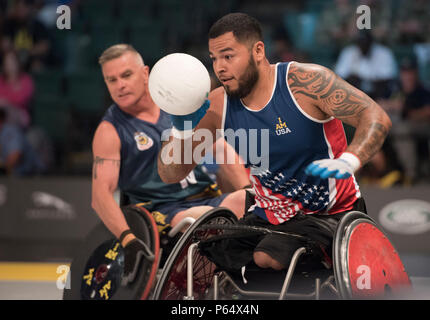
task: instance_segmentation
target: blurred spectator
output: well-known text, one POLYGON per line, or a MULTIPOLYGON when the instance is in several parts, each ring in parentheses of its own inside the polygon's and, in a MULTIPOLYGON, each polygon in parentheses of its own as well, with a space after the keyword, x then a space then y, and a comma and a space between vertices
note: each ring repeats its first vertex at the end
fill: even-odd
POLYGON ((7 52, 13 49, 17 52, 21 63, 27 71, 31 71, 42 70, 46 65, 50 63, 50 54, 51 44, 48 31, 41 22, 36 19, 32 0, 15 0, 10 7, 3 26, 2 52, 7 52))
POLYGON ((288 33, 283 26, 278 26, 274 31, 272 37, 272 53, 269 58, 272 63, 294 61, 302 61, 295 49, 288 33))
POLYGON ((0 0, 0 16, 1 18, 4 17, 4 16, 6 12, 8 1, 9 0, 0 0))
MULTIPOLYGON (((392 24, 393 18, 392 5, 392 0, 360 0, 355 6, 363 5, 367 5, 370 9, 371 15, 371 28, 373 36, 376 42, 383 43, 389 42, 392 34, 392 24)), ((408 3, 411 1, 403 1, 408 3)), ((354 22, 357 20, 354 18, 354 22)))
POLYGON ((398 153, 394 146, 393 137, 389 134, 379 152, 360 170, 359 175, 360 182, 364 184, 374 184, 380 186, 378 187, 387 188, 396 185, 409 184, 410 181, 406 174, 405 169, 399 158, 398 153))
POLYGON ((71 18, 74 19, 82 14, 78 11, 78 6, 81 0, 34 0, 35 15, 36 19, 42 23, 47 29, 52 29, 56 28, 57 20, 58 16, 57 12, 57 8, 62 5, 66 5, 70 8, 73 13, 71 18))
POLYGON ((397 10, 396 23, 393 31, 394 39, 397 44, 413 44, 423 42, 430 42, 430 4, 428 0, 417 0, 413 1, 400 1, 397 10))
POLYGON ((62 3, 65 1, 51 0, 35 0, 35 7, 37 10, 36 16, 37 20, 41 22, 47 29, 51 29, 56 27, 56 23, 58 16, 56 12, 58 6, 64 4, 68 5, 68 3, 62 3))
POLYGON ((14 51, 9 51, 4 55, 2 63, 2 72, 0 75, 0 107, 9 109, 9 120, 25 128, 31 123, 29 106, 34 93, 34 83, 32 77, 28 74, 22 71, 17 55, 14 51), (11 115, 13 115, 13 119, 11 119, 11 115))
MULTIPOLYGON (((353 85, 361 89, 371 97, 377 101, 388 98, 391 95, 397 71, 397 65, 393 54, 390 49, 378 43, 374 42, 370 30, 362 30, 357 33, 354 44, 344 48, 341 52, 335 69, 336 73, 353 85)), ((370 182, 379 184, 380 186, 387 187, 404 181, 404 168, 398 158, 391 136, 388 136, 381 149, 360 172, 362 183, 370 182)), ((353 130, 347 127, 346 130, 347 135, 353 135, 353 130)))
POLYGON ((327 5, 321 13, 319 22, 318 23, 317 33, 316 37, 319 45, 326 45, 335 47, 336 52, 350 43, 351 39, 356 32, 356 6, 354 6, 351 0, 335 0, 332 5, 327 5))
POLYGON ((37 155, 27 140, 21 128, 12 124, 6 123, 7 115, 5 110, 0 109, 0 171, 5 174, 10 175, 23 176, 42 173, 45 169, 37 155))
POLYGON ((26 132, 26 137, 29 143, 40 160, 42 164, 43 172, 41 173, 46 173, 54 167, 56 163, 55 154, 56 150, 55 149, 51 138, 47 134, 44 129, 38 126, 31 126, 26 132))
POLYGON ((342 49, 335 67, 335 72, 341 77, 362 90, 370 96, 375 99, 389 95, 389 90, 397 73, 397 66, 396 61, 392 52, 389 48, 374 42, 370 30, 361 30, 356 36, 355 43, 342 49))
POLYGON ((429 150, 430 122, 430 91, 421 84, 419 79, 418 72, 417 63, 415 59, 405 59, 401 65, 400 79, 401 83, 401 91, 404 96, 403 109, 403 118, 408 121, 409 121, 411 126, 417 128, 427 128, 427 134, 421 134, 417 133, 414 140, 415 144, 416 158, 416 177, 430 177, 430 154, 429 150))
POLYGON ((421 129, 430 128, 430 91, 425 88, 420 82, 418 76, 418 71, 416 59, 408 57, 402 60, 400 67, 399 83, 397 88, 388 99, 378 99, 377 101, 389 115, 393 123, 393 127, 392 131, 387 138, 381 150, 371 161, 369 166, 362 171, 367 178, 374 177, 380 185, 389 186, 397 182, 405 182, 410 179, 405 176, 404 166, 400 162, 396 151, 393 145, 393 135, 398 127, 402 127, 401 122, 407 120, 409 128, 407 131, 412 133, 415 149, 415 155, 409 155, 410 161, 415 162, 412 166, 416 172, 409 172, 417 179, 425 178, 430 175, 429 132, 421 129))
POLYGON ((405 96, 404 101, 403 115, 405 119, 419 122, 421 121, 430 123, 430 91, 421 84, 418 75, 418 69, 416 60, 414 60, 407 58, 402 61, 401 66, 400 78, 402 90, 405 96))

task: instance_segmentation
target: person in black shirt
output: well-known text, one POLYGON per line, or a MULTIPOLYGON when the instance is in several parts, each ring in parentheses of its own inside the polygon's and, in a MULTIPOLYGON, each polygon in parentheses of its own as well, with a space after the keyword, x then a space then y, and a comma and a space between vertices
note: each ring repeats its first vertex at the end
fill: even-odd
POLYGON ((33 5, 31 0, 17 0, 12 5, 5 19, 2 29, 3 36, 1 46, 2 52, 6 52, 12 49, 17 52, 21 63, 24 67, 26 71, 34 71, 43 69, 46 65, 50 63, 51 55, 51 43, 49 33, 42 23, 37 20, 33 14, 33 5))
MULTIPOLYGON (((430 90, 424 87, 419 78, 416 60, 412 59, 405 59, 402 63, 401 67, 400 78, 404 99, 402 111, 402 118, 410 123, 415 127, 419 126, 421 127, 430 126, 430 90)), ((414 136, 415 147, 417 160, 416 167, 416 176, 422 178, 430 175, 430 164, 429 139, 430 133, 422 134, 417 132, 414 136)))

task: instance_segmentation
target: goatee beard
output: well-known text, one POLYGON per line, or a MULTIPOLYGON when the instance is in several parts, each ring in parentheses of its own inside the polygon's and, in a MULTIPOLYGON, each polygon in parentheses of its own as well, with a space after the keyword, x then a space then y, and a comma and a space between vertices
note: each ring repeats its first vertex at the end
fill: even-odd
POLYGON ((250 57, 249 62, 244 74, 239 78, 238 83, 239 81, 238 89, 234 90, 230 90, 226 87, 224 87, 229 97, 242 99, 243 98, 250 94, 250 93, 259 79, 259 76, 256 64, 252 57, 250 57))

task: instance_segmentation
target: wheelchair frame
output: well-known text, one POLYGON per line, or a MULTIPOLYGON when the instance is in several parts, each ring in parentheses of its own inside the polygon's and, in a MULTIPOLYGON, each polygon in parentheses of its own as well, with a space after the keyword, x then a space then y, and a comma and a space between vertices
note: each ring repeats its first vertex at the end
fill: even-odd
MULTIPOLYGON (((351 290, 351 282, 348 272, 348 257, 347 253, 349 240, 352 232, 359 224, 369 224, 378 230, 383 234, 377 227, 375 222, 367 215, 361 212, 356 211, 352 211, 343 216, 339 223, 333 237, 333 272, 327 277, 323 279, 316 277, 314 282, 315 284, 315 289, 308 293, 299 293, 289 292, 290 285, 299 259, 305 254, 310 252, 306 246, 300 248, 296 250, 289 265, 287 273, 283 280, 282 288, 280 292, 266 291, 258 291, 244 290, 229 276, 227 272, 222 271, 218 274, 214 274, 211 295, 216 301, 220 296, 220 290, 225 284, 229 283, 239 294, 243 296, 265 298, 276 298, 280 300, 289 299, 320 299, 322 290, 327 289, 339 299, 353 299, 357 298, 351 290)), ((198 248, 199 241, 191 244, 187 249, 187 282, 186 294, 182 298, 185 300, 194 300, 195 298, 193 291, 193 276, 194 272, 193 267, 194 263, 193 259, 195 252, 198 248)), ((402 264, 403 278, 395 279, 394 287, 405 285, 405 287, 410 286, 410 280, 402 264)), ((192 237, 192 231, 184 233, 183 238, 187 238, 192 237)), ((160 280, 157 284, 158 291, 165 284, 160 280)), ((202 222, 196 220, 195 230, 202 222)), ((152 299, 158 299, 157 289, 152 299)), ((393 254, 398 255, 393 247, 393 254)), ((292 234, 284 234, 288 236, 292 234)))
MULTIPOLYGON (((241 289, 236 283, 226 272, 222 272, 223 279, 219 281, 219 275, 214 275, 214 279, 213 294, 214 300, 218 300, 219 294, 219 289, 225 282, 229 282, 240 295, 247 296, 255 296, 271 298, 278 298, 278 300, 283 300, 287 298, 299 298, 297 299, 311 298, 320 299, 320 291, 328 286, 335 294, 339 294, 336 288, 332 283, 334 276, 329 276, 321 285, 321 278, 315 278, 315 290, 312 292, 307 294, 297 293, 287 293, 296 267, 296 266, 300 256, 307 252, 305 247, 300 247, 294 253, 286 275, 280 292, 262 291, 253 291, 241 289)), ((195 243, 188 248, 187 273, 187 296, 184 297, 184 300, 194 300, 193 291, 193 281, 192 276, 193 272, 192 268, 193 264, 192 262, 193 252, 199 244, 195 243)))
MULTIPOLYGON (((237 294, 246 297, 256 297, 268 299, 321 299, 323 290, 327 290, 337 298, 346 299, 356 298, 351 289, 351 285, 348 273, 348 243, 353 227, 364 222, 377 229, 376 224, 370 217, 363 213, 355 211, 349 212, 341 219, 333 236, 333 268, 323 277, 317 277, 310 279, 314 281, 314 290, 306 293, 289 291, 299 261, 303 255, 311 253, 314 249, 305 245, 295 251, 285 276, 280 278, 280 285, 282 280, 282 287, 280 291, 247 290, 240 287, 226 271, 215 272, 215 265, 211 266, 209 273, 210 279, 205 279, 205 284, 199 284, 199 292, 195 293, 196 270, 195 263, 199 261, 196 257, 199 253, 198 246, 201 239, 197 239, 196 234, 206 228, 205 237, 217 235, 223 230, 237 228, 236 222, 237 218, 231 211, 225 208, 216 208, 206 212, 203 216, 196 220, 192 218, 185 218, 176 226, 169 231, 168 235, 173 238, 176 234, 188 226, 187 230, 179 239, 170 253, 162 269, 158 269, 161 257, 161 251, 151 268, 142 271, 141 279, 147 279, 146 274, 153 274, 155 265, 158 270, 155 279, 155 287, 151 288, 151 284, 144 286, 143 293, 136 295, 142 299, 152 299, 156 300, 171 297, 164 292, 167 285, 176 286, 178 292, 172 298, 189 300, 210 298, 217 300, 223 297, 225 286, 230 285, 237 294), (172 278, 172 272, 177 272, 176 277, 172 278), (220 221, 225 225, 222 229, 219 224, 220 221), (176 271, 184 266, 186 270, 182 270, 176 271)), ((411 283, 403 266, 403 279, 398 283, 411 283)), ((78 295, 65 293, 63 297, 77 299, 78 295)), ((289 237, 293 234, 282 233, 289 237)), ((143 287, 139 283, 135 287, 143 287)), ((125 296, 121 293, 117 298, 125 296)), ((154 229, 154 221, 151 221, 152 226, 154 229)), ((153 219, 149 215, 149 220, 153 219)), ((267 232, 273 232, 267 229, 267 232)))

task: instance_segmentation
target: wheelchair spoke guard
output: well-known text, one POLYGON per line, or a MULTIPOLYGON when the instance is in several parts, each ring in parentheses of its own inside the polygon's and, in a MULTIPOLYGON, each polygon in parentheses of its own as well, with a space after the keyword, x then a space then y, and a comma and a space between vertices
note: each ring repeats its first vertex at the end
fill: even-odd
POLYGON ((398 254, 393 246, 386 236, 377 226, 371 218, 365 214, 357 211, 349 213, 342 218, 337 228, 333 242, 333 249, 334 271, 336 281, 339 292, 342 298, 347 299, 372 299, 390 298, 403 295, 411 288, 411 283, 398 254))
POLYGON ((112 234, 102 223, 98 225, 90 232, 85 241, 83 246, 73 260, 71 266, 71 288, 63 291, 63 299, 68 300, 77 300, 81 299, 96 300, 119 299, 123 300, 142 299, 146 299, 156 274, 159 255, 159 243, 158 232, 152 232, 158 230, 150 213, 144 209, 132 206, 122 207, 127 222, 132 230, 140 239, 146 243, 155 255, 155 262, 150 262, 143 259, 140 264, 140 269, 134 282, 124 287, 120 284, 124 266, 124 256, 123 249, 117 240, 112 234))

